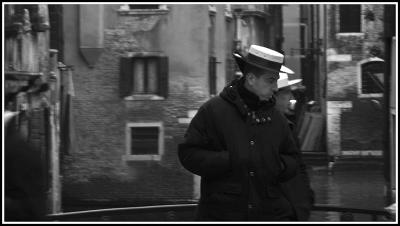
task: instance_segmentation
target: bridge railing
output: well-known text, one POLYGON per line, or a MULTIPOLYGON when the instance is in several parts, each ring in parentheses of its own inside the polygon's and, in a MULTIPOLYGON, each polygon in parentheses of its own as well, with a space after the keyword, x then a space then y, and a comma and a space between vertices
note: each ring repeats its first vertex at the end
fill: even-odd
MULTIPOLYGON (((155 222, 174 221, 194 221, 197 204, 179 204, 175 205, 166 205, 146 206, 134 207, 114 208, 90 210, 83 211, 69 212, 48 215, 47 218, 50 221, 151 221, 155 222)), ((361 214, 370 216, 370 221, 394 221, 394 217, 388 212, 384 210, 352 208, 330 205, 316 204, 312 210, 313 213, 322 212, 334 212, 339 214, 339 221, 355 221, 355 215, 361 214)), ((313 220, 319 221, 317 218, 313 220)))

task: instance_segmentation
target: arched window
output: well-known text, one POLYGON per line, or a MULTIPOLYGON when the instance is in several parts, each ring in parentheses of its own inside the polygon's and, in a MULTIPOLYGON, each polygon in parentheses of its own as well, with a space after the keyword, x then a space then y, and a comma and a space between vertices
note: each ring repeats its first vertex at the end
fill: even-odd
POLYGON ((385 66, 384 60, 380 58, 375 57, 371 58, 358 62, 358 93, 359 97, 382 97, 384 89, 384 64, 385 66))

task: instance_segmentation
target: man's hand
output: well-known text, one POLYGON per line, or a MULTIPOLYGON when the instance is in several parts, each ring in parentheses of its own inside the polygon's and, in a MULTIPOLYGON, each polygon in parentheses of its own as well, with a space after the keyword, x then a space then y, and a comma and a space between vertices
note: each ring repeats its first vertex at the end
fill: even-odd
POLYGON ((280 180, 283 182, 288 180, 295 176, 297 172, 297 169, 298 165, 296 159, 292 156, 284 155, 280 155, 280 159, 279 163, 281 168, 280 176, 280 180))
POLYGON ((280 161, 280 166, 282 171, 284 171, 286 168, 286 166, 283 160, 281 159, 283 158, 278 159, 280 160, 279 163, 280 161))

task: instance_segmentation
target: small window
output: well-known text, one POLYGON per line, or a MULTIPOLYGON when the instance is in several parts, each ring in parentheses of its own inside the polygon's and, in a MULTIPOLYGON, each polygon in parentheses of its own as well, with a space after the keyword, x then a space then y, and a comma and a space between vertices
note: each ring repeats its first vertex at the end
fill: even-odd
POLYGON ((217 81, 216 68, 217 63, 216 61, 216 57, 211 57, 213 56, 209 57, 209 91, 211 96, 216 95, 217 93, 216 85, 217 81))
POLYGON ((361 5, 340 5, 339 8, 339 14, 340 26, 339 31, 342 33, 357 33, 361 32, 361 5))
POLYGON ((131 136, 131 143, 130 154, 133 155, 153 155, 158 154, 158 145, 159 127, 132 127, 130 128, 131 136))
POLYGON ((120 79, 120 96, 124 98, 130 96, 145 96, 166 98, 168 93, 168 58, 160 56, 149 56, 137 55, 130 57, 125 57, 121 58, 120 79))
MULTIPOLYGON (((217 63, 215 55, 215 51, 216 33, 216 18, 215 13, 211 13, 211 12, 215 12, 210 9, 209 20, 208 34, 209 36, 209 92, 211 96, 216 95, 216 83, 217 75, 216 77, 217 70, 216 65, 217 63)), ((213 5, 209 5, 209 7, 214 7, 213 5)))
POLYGON ((300 23, 300 56, 303 58, 305 58, 306 54, 306 49, 308 49, 308 29, 308 25, 304 23, 300 23))
POLYGON ((126 154, 124 157, 125 160, 160 160, 162 155, 164 146, 163 141, 163 127, 161 122, 156 122, 152 123, 128 123, 126 129, 126 154))
POLYGON ((363 61, 359 63, 359 90, 359 97, 381 97, 383 93, 384 87, 384 70, 385 70, 384 66, 385 64, 383 60, 379 58, 372 58, 363 61))

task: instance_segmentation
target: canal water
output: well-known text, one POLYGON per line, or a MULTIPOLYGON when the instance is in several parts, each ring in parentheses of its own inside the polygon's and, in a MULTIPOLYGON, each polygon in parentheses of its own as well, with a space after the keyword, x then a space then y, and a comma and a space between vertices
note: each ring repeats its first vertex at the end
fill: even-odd
MULTIPOLYGON (((331 174, 325 163, 314 165, 307 164, 311 185, 315 193, 316 204, 331 205, 341 207, 364 209, 381 210, 386 206, 385 195, 385 182, 383 174, 383 164, 381 160, 365 161, 358 159, 348 161, 337 161, 331 174)), ((158 212, 139 212, 135 214, 130 213, 126 216, 121 215, 115 216, 117 220, 124 221, 194 221, 194 210, 189 211, 179 211, 173 214, 177 216, 169 216, 169 212, 162 213, 158 212)), ((337 212, 313 211, 310 218, 311 222, 337 222, 341 221, 341 214, 337 212)), ((365 222, 372 221, 371 215, 361 214, 353 214, 354 221, 365 222)), ((104 208, 97 206, 86 206, 85 210, 104 208)), ((382 221, 387 219, 380 218, 378 220, 382 221)), ((154 203, 155 206, 161 203, 154 203)))
MULTIPOLYGON (((333 205, 343 207, 367 209, 376 209, 381 210, 386 206, 385 197, 385 182, 383 172, 383 164, 380 160, 372 161, 353 160, 340 163, 340 160, 333 168, 333 174, 329 173, 326 166, 309 166, 308 172, 310 177, 311 185, 315 193, 316 204, 322 204, 333 205)), ((314 211, 311 217, 310 221, 340 221, 340 214, 336 212, 320 212, 314 211)), ((362 214, 354 214, 354 221, 371 221, 371 216, 362 214)))

